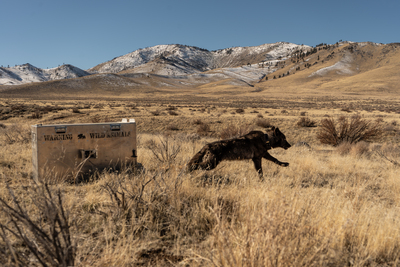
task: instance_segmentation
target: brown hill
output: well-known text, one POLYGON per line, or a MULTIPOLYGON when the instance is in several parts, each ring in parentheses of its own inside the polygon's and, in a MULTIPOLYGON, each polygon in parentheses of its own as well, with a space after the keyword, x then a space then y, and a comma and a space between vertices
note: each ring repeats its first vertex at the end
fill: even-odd
POLYGON ((330 95, 358 95, 367 97, 388 95, 397 96, 400 92, 400 44, 391 44, 383 45, 371 43, 350 43, 339 46, 337 45, 318 47, 316 53, 299 60, 290 59, 281 64, 282 68, 274 73, 268 76, 255 86, 259 91, 289 94, 307 94, 330 95))

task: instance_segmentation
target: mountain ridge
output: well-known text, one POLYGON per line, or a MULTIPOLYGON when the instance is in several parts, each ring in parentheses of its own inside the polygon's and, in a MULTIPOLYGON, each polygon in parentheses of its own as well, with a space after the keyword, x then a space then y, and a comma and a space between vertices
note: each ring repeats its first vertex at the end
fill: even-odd
POLYGON ((281 56, 288 56, 291 50, 302 47, 302 49, 307 50, 311 47, 283 42, 271 44, 264 44, 259 46, 249 47, 234 47, 211 51, 193 46, 189 46, 177 44, 169 45, 160 45, 136 50, 130 53, 115 58, 111 60, 97 65, 87 70, 83 70, 70 64, 63 65, 56 68, 48 69, 40 69, 28 63, 7 68, 3 67, 0 68, 0 85, 16 85, 34 82, 40 82, 81 77, 101 73, 118 73, 122 72, 137 73, 148 73, 169 76, 178 76, 199 73, 213 69, 228 67, 237 67, 241 65, 258 63, 264 60, 274 60, 281 56))
MULTIPOLYGON (((400 80, 400 43, 382 44, 367 42, 342 42, 330 45, 322 44, 312 47, 281 42, 273 44, 267 44, 256 47, 241 47, 229 48, 213 51, 181 45, 167 45, 144 49, 107 61, 81 73, 72 66, 52 69, 52 75, 26 63, 23 69, 38 72, 37 81, 44 77, 51 77, 56 80, 42 82, 31 82, 17 85, 1 85, 0 90, 2 95, 16 96, 31 95, 77 97, 81 96, 88 97, 96 96, 107 97, 141 97, 146 100, 153 92, 159 97, 165 94, 171 97, 185 96, 190 97, 204 95, 223 97, 240 94, 245 96, 294 95, 310 94, 315 95, 363 95, 367 97, 373 95, 381 97, 384 91, 394 97, 398 95, 400 80), (75 74, 67 77, 68 72, 73 70, 75 74), (64 68, 65 74, 60 70, 64 68)), ((0 80, 5 77, 21 79, 21 75, 17 75, 6 68, 1 68, 0 80)))
POLYGON ((65 64, 61 66, 55 68, 47 69, 41 69, 34 66, 28 63, 24 64, 6 68, 4 67, 0 67, 0 85, 17 85, 35 82, 44 82, 53 80, 64 79, 68 79, 86 76, 91 74, 87 72, 74 66, 69 64, 65 64))

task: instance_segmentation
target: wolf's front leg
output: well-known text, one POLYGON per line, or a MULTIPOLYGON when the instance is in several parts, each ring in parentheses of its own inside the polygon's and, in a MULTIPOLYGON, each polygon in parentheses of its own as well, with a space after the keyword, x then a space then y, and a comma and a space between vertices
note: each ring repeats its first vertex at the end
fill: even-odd
POLYGON ((281 166, 285 167, 289 166, 289 163, 285 162, 280 162, 279 160, 272 156, 267 152, 265 152, 263 156, 263 158, 264 158, 273 162, 276 164, 280 165, 281 166))
POLYGON ((254 166, 256 170, 257 171, 260 178, 264 177, 263 176, 262 163, 262 159, 261 157, 259 158, 253 158, 252 160, 254 164, 254 166))

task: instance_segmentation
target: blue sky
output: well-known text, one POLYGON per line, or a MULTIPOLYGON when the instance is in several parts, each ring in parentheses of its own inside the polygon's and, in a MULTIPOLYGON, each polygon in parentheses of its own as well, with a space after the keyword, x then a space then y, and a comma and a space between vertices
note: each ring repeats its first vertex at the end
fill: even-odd
POLYGON ((320 43, 334 43, 340 40, 347 40, 360 42, 367 41, 382 43, 400 42, 400 0, 339 0, 335 1, 293 0, 278 1, 258 0, 193 0, 110 0, 0 0, 0 65, 5 67, 28 63, 41 68, 51 68, 64 64, 71 64, 82 69, 87 69, 101 63, 142 48, 163 44, 184 44, 212 50, 238 46, 252 46, 283 41, 314 46, 320 43))

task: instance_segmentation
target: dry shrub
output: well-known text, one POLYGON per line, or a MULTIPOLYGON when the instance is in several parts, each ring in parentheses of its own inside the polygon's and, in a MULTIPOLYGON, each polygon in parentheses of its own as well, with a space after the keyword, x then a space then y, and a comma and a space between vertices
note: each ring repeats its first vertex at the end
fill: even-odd
POLYGON ((95 115, 91 120, 92 123, 99 123, 100 121, 101 120, 99 115, 95 115))
POLYGON ((316 127, 316 122, 312 120, 308 117, 301 117, 297 123, 297 126, 302 127, 316 127))
POLYGON ((108 116, 102 117, 99 115, 95 115, 91 120, 92 123, 97 123, 108 122, 112 121, 108 116))
POLYGON ((242 108, 239 108, 234 111, 239 114, 242 114, 246 111, 242 108))
POLYGON ((191 134, 185 133, 177 133, 174 137, 175 140, 181 144, 188 142, 192 144, 195 142, 196 142, 201 139, 200 135, 196 133, 189 133, 191 134))
POLYGON ((237 126, 233 125, 228 125, 227 127, 223 128, 220 134, 220 138, 222 139, 226 139, 235 138, 243 135, 248 133, 253 130, 253 127, 252 127, 248 125, 237 126))
POLYGON ((180 115, 178 113, 173 110, 168 110, 169 115, 175 116, 180 115))
POLYGON ((42 115, 39 110, 36 110, 36 111, 32 113, 32 115, 27 118, 34 119, 38 119, 42 118, 42 115))
POLYGON ((13 111, 17 110, 15 111, 19 111, 23 110, 23 111, 27 109, 27 106, 22 104, 14 104, 10 106, 11 110, 13 111))
POLYGON ((200 125, 203 124, 203 121, 200 119, 196 119, 192 122, 196 125, 200 125))
POLYGON ((125 107, 131 108, 133 110, 138 110, 138 106, 135 104, 129 104, 125 107))
POLYGON ((1 257, 0 263, 4 264, 12 262, 17 266, 31 266, 33 257, 41 266, 74 266, 76 251, 76 247, 72 239, 70 231, 71 225, 68 214, 63 205, 63 197, 60 190, 54 191, 46 184, 33 184, 30 189, 28 196, 32 196, 30 205, 26 206, 14 194, 13 190, 8 187, 9 199, 11 199, 11 204, 4 196, 0 197, 0 210, 7 219, 0 222, 0 237, 7 246, 1 247, 0 252, 1 257), (24 250, 14 248, 17 243, 23 244, 24 250), (31 210, 36 208, 36 214, 31 210))
POLYGON ((256 120, 256 125, 263 128, 270 128, 272 126, 270 121, 266 119, 260 118, 256 120))
POLYGON ((31 140, 31 132, 29 128, 23 125, 17 124, 13 124, 6 128, 4 128, 0 127, 0 136, 4 141, 5 143, 10 144, 18 143, 22 144, 26 144, 30 142, 31 140))
POLYGON ((197 134, 204 136, 209 134, 208 133, 210 132, 210 126, 207 124, 203 123, 199 125, 197 129, 197 134))
POLYGON ((159 136, 157 141, 153 139, 147 143, 147 147, 151 151, 153 155, 160 163, 169 165, 173 163, 181 151, 181 145, 176 143, 173 137, 167 136, 159 136))
POLYGON ((157 110, 149 112, 154 116, 158 116, 162 113, 161 112, 160 110, 157 110))
POLYGON ((369 141, 380 138, 383 132, 382 125, 378 122, 373 122, 363 119, 358 115, 357 115, 350 118, 342 116, 336 121, 332 118, 323 119, 321 122, 321 126, 317 135, 318 140, 323 144, 327 144, 331 145, 336 146, 343 142, 356 143, 360 141, 369 141))
POLYGON ((179 128, 176 124, 172 123, 167 126, 167 130, 172 131, 178 131, 179 129, 179 128))
POLYGON ((391 132, 394 133, 397 131, 396 126, 392 124, 386 124, 384 127, 384 132, 391 133, 391 132))
POLYGON ((173 106, 169 106, 165 109, 170 111, 177 110, 177 107, 173 106))

